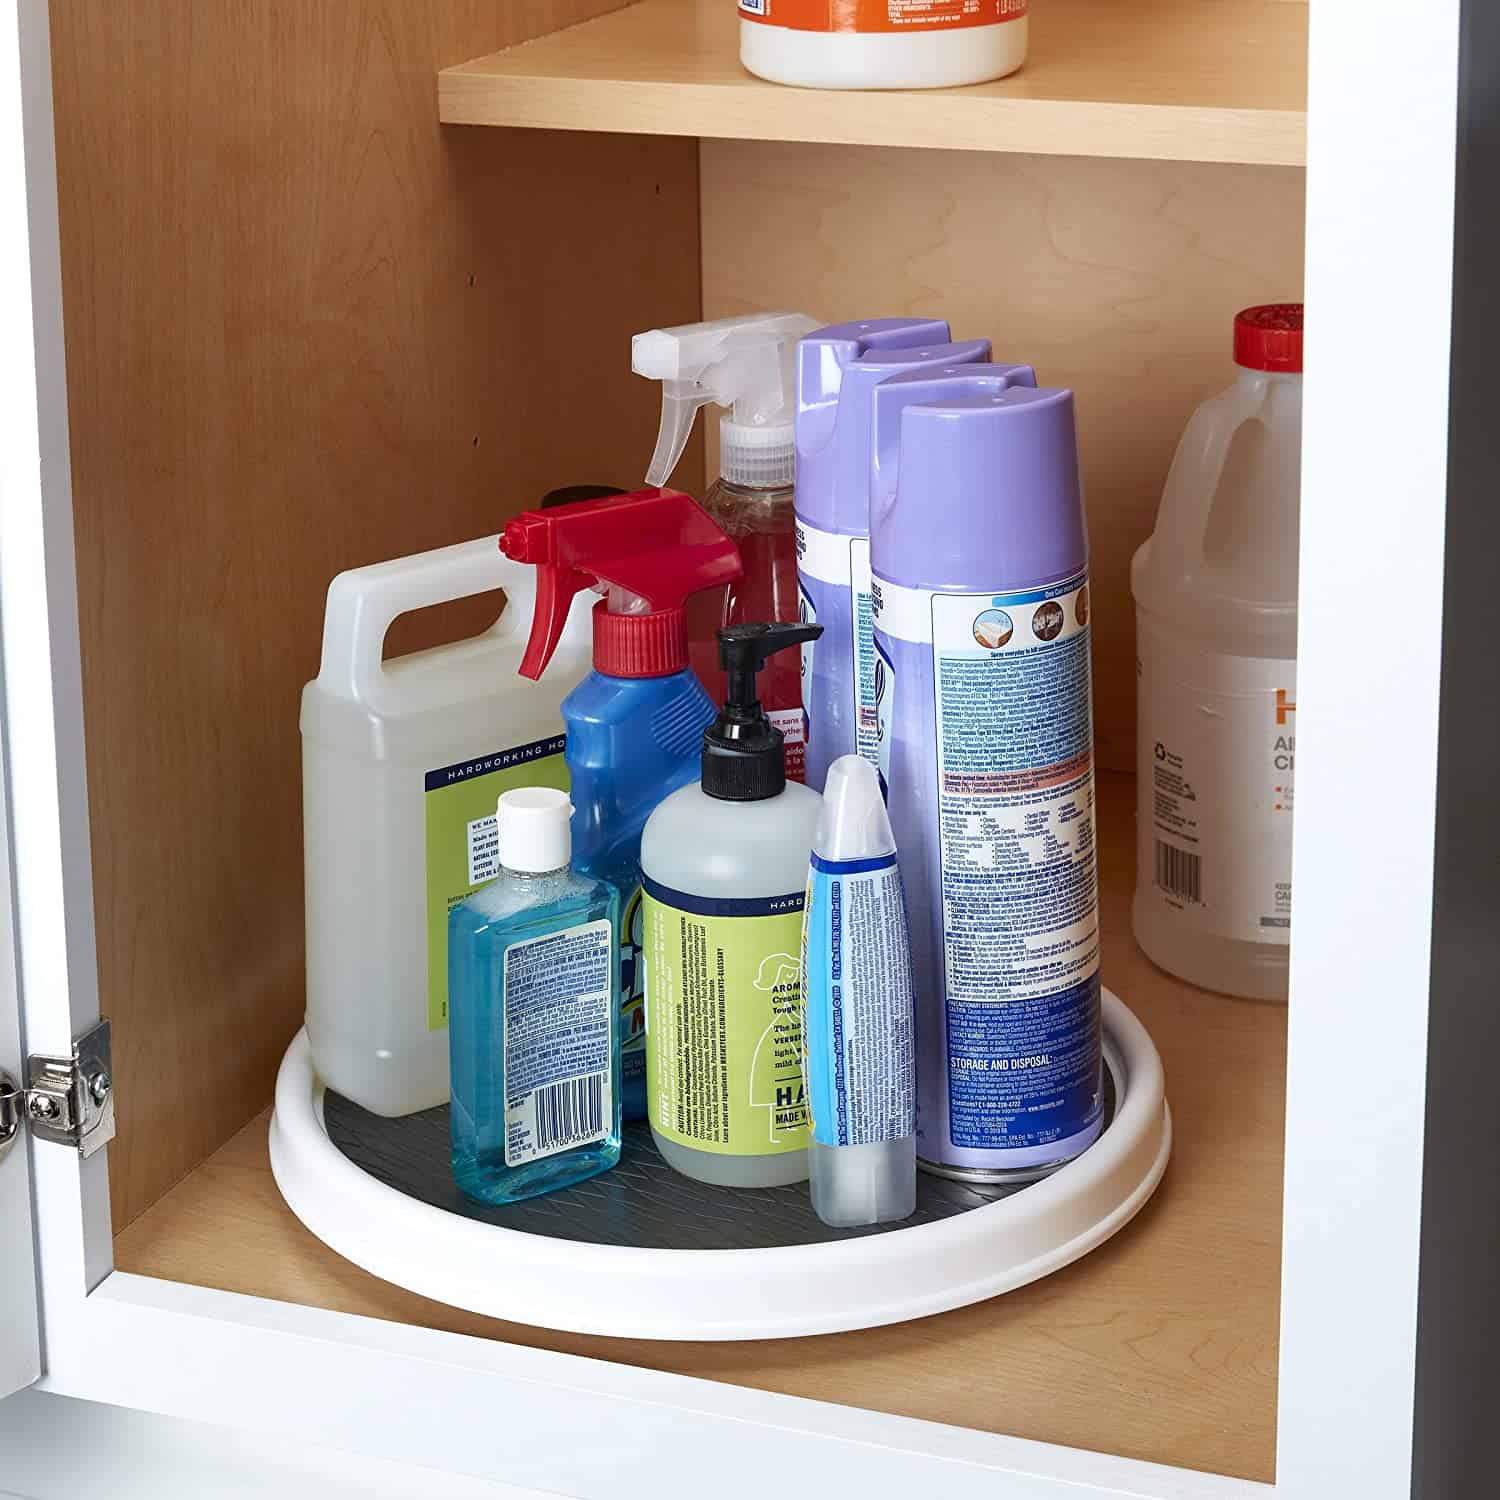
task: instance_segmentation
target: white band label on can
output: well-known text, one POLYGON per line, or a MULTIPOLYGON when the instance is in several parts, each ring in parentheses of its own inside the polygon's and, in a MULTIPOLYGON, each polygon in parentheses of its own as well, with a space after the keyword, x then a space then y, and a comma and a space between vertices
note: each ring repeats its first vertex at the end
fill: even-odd
MULTIPOLYGON (((870 545, 869 538, 824 532, 798 521, 797 540, 799 574, 849 591, 849 612, 854 749, 874 764, 879 764, 881 688, 884 680, 874 641, 870 545)), ((808 701, 812 647, 804 646, 804 702, 808 701)), ((805 588, 801 591, 804 621, 816 619, 816 610, 805 588)))

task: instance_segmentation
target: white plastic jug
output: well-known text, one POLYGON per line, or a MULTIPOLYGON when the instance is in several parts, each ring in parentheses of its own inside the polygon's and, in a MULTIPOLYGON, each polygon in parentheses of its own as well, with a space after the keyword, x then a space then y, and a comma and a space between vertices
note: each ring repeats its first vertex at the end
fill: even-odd
POLYGON ((494 812, 500 791, 523 783, 567 787, 560 702, 590 667, 592 594, 577 596, 553 663, 540 683, 517 676, 535 605, 535 569, 508 560, 493 536, 339 574, 329 588, 319 676, 303 689, 302 707, 307 1029, 317 1069, 327 1085, 376 1113, 393 1117, 444 1103, 449 1095, 446 940, 448 907, 495 874, 494 812), (497 589, 506 591, 506 608, 490 630, 472 638, 383 662, 383 642, 393 620, 407 612, 497 589))
POLYGON ((1137 610, 1138 735, 1137 880, 1133 911, 1134 936, 1156 964, 1204 988, 1256 999, 1286 998, 1290 938, 1301 426, 1301 305, 1246 309, 1235 321, 1235 358, 1241 369, 1234 386, 1197 409, 1183 437, 1168 478, 1153 535, 1134 556, 1131 583, 1137 610))

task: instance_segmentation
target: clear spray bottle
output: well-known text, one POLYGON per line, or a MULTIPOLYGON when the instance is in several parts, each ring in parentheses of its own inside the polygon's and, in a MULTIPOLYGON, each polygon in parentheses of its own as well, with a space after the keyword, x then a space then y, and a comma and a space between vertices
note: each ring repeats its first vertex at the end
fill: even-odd
MULTIPOLYGON (((739 581, 696 597, 688 604, 689 660, 712 698, 722 701, 727 684, 718 659, 717 631, 722 627, 757 621, 790 623, 798 620, 797 564, 794 508, 795 351, 798 340, 819 325, 800 313, 774 312, 648 331, 633 340, 633 370, 663 384, 662 422, 646 483, 664 485, 681 458, 699 409, 712 403, 727 408, 720 422, 720 476, 701 499, 703 508, 739 546, 745 573, 739 581)), ((800 660, 793 653, 767 667, 761 694, 769 717, 785 736, 788 776, 802 781, 804 730, 800 660)))

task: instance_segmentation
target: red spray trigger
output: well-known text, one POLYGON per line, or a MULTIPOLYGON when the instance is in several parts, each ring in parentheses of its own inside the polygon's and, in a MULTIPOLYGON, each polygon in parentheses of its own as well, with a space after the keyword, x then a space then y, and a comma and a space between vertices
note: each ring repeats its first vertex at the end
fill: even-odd
POLYGON ((559 643, 574 596, 597 581, 631 593, 644 602, 645 612, 611 612, 601 600, 594 615, 594 668, 610 675, 633 677, 663 676, 687 665, 685 601, 695 592, 737 581, 743 570, 736 545, 688 495, 668 489, 652 489, 543 511, 527 511, 508 524, 499 543, 506 556, 538 567, 537 603, 529 644, 519 671, 526 677, 539 678, 559 643))
POLYGON ((534 680, 539 679, 559 644, 575 595, 593 584, 593 577, 555 563, 552 533, 546 523, 546 512, 533 511, 522 514, 508 523, 500 539, 500 550, 514 561, 536 564, 537 568, 537 588, 531 632, 519 671, 521 675, 534 680))

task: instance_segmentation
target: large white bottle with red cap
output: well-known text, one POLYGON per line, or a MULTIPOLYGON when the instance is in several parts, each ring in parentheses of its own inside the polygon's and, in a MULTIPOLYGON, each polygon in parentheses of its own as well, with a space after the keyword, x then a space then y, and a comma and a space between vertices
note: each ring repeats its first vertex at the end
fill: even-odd
POLYGON ((1235 384, 1197 410, 1184 433, 1168 478, 1153 535, 1133 557, 1132 588, 1137 608, 1138 746, 1137 881, 1132 918, 1136 939, 1153 962, 1204 988, 1253 999, 1286 999, 1291 918, 1291 864, 1294 782, 1303 309, 1298 303, 1243 310, 1234 324, 1235 384))

